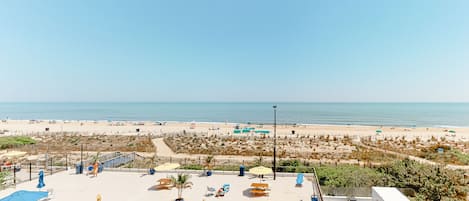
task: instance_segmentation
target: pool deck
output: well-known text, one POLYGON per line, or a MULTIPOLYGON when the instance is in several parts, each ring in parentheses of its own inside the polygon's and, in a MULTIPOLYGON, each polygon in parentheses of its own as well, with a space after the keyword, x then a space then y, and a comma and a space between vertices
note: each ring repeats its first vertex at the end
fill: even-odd
MULTIPOLYGON (((177 196, 177 189, 167 190, 153 190, 156 184, 158 179, 171 175, 177 175, 174 173, 157 173, 154 175, 144 175, 141 173, 119 172, 104 171, 96 177, 75 174, 74 170, 58 173, 45 178, 46 187, 43 188, 42 191, 52 188, 54 192, 54 201, 72 201, 95 200, 98 194, 102 194, 102 201, 173 201, 177 196)), ((249 175, 242 177, 234 175, 221 175, 215 174, 209 177, 201 176, 195 174, 191 174, 191 180, 194 184, 192 188, 184 189, 183 196, 186 201, 213 201, 217 200, 236 201, 246 200, 265 201, 305 201, 309 200, 312 192, 312 182, 305 179, 303 183, 303 187, 295 187, 296 181, 296 177, 277 176, 275 181, 270 177, 263 182, 269 184, 270 189, 270 195, 265 197, 252 197, 250 193, 250 187, 251 183, 258 183, 260 180, 249 175), (205 197, 207 186, 213 187, 217 189, 223 186, 225 183, 230 184, 230 191, 223 197, 205 197)), ((10 188, 0 191, 0 199, 18 190, 39 190, 36 188, 37 180, 32 181, 19 184, 14 188, 10 188)))

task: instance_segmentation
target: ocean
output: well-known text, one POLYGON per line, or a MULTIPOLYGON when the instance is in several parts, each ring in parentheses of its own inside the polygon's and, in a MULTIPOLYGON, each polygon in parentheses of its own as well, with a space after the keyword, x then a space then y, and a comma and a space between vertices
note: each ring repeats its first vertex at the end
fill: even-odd
MULTIPOLYGON (((267 124, 273 123, 273 103, 229 103, 207 102, 205 103, 0 103, 0 119, 45 120, 105 120, 140 121, 178 121, 187 122, 191 121, 204 122, 262 123, 267 124)), ((469 127, 469 103, 277 103, 277 122, 281 124, 320 124, 343 125, 375 125, 409 127, 469 127)))

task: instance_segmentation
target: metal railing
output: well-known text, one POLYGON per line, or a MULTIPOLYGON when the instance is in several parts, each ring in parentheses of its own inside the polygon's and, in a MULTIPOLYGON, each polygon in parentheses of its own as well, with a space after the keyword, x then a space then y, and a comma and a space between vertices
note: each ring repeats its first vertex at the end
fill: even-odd
POLYGON ((136 156, 136 153, 122 154, 121 154, 118 152, 116 152, 115 157, 109 158, 106 160, 102 162, 104 168, 115 168, 121 166, 130 162, 134 161, 136 156))
POLYGON ((312 184, 313 182, 313 195, 319 196, 318 197, 318 201, 323 201, 323 197, 319 182, 315 168, 313 166, 312 170, 313 169, 314 178, 312 184))

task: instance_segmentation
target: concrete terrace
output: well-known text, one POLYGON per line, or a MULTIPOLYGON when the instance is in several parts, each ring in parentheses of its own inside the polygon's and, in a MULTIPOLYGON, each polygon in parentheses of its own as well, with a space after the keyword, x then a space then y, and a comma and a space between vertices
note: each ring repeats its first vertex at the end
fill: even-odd
MULTIPOLYGON (((104 201, 173 201, 177 196, 177 189, 167 190, 154 190, 157 180, 177 173, 157 173, 154 175, 145 175, 141 173, 131 172, 121 172, 105 171, 96 177, 75 174, 75 170, 69 170, 45 177, 46 187, 42 191, 52 188, 54 192, 54 200, 59 201, 71 201, 96 200, 97 194, 101 194, 104 201)), ((265 201, 292 201, 309 200, 313 190, 312 182, 305 178, 303 187, 295 187, 296 182, 296 178, 293 174, 290 176, 277 176, 275 182, 271 177, 267 177, 264 182, 269 184, 271 190, 270 196, 262 197, 251 197, 249 190, 251 182, 259 182, 259 178, 253 178, 249 175, 242 177, 232 174, 215 174, 209 177, 201 176, 198 174, 191 174, 191 180, 194 184, 192 188, 184 190, 183 197, 188 201, 213 201, 217 200, 234 201, 246 200, 265 201), (208 186, 218 189, 226 183, 231 185, 230 191, 223 197, 218 198, 205 196, 208 186)), ((18 190, 36 190, 37 179, 32 181, 19 184, 14 188, 9 188, 0 192, 0 199, 18 190)))

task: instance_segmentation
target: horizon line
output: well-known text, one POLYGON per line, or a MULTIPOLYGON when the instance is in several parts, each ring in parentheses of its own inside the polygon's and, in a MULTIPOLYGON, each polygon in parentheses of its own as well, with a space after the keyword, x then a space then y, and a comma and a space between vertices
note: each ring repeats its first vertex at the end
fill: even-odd
POLYGON ((150 103, 262 103, 267 104, 267 103, 271 104, 294 103, 300 103, 327 104, 334 103, 341 104, 345 104, 349 103, 354 104, 389 104, 394 103, 392 104, 399 103, 408 104, 410 103, 421 104, 442 103, 440 104, 449 103, 469 103, 469 101, 0 101, 0 104, 23 103, 83 103, 137 103, 141 104, 150 103))

